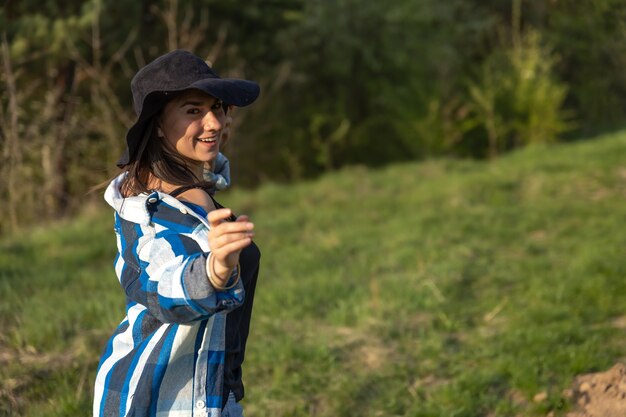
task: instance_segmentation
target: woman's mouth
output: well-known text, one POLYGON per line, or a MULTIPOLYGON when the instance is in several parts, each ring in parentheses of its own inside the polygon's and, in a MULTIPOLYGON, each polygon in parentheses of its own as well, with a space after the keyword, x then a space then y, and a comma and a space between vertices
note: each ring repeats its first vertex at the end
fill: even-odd
POLYGON ((204 143, 214 143, 218 141, 217 137, 212 137, 214 138, 198 138, 197 140, 204 143))

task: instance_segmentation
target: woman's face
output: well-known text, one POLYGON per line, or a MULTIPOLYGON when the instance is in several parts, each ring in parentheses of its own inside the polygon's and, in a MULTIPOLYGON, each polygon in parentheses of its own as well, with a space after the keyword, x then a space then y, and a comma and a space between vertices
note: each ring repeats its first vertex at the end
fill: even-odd
POLYGON ((190 90, 185 92, 168 102, 165 106, 159 122, 159 132, 163 137, 169 147, 191 163, 197 165, 201 165, 205 162, 213 162, 219 152, 220 138, 226 117, 221 100, 197 90, 190 90))

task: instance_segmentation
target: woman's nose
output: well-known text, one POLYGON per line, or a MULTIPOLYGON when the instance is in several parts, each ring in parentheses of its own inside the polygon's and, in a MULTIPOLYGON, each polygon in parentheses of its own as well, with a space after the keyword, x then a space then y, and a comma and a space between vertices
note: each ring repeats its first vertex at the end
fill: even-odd
POLYGON ((203 117, 203 126, 204 130, 210 132, 214 131, 218 131, 222 129, 222 121, 214 112, 210 111, 203 117))

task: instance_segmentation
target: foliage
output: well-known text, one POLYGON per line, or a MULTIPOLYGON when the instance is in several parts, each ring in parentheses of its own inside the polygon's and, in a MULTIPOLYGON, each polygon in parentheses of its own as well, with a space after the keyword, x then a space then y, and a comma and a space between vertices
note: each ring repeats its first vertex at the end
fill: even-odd
POLYGON ((550 142, 616 126, 626 117, 626 80, 621 69, 626 61, 626 0, 563 0, 547 2, 484 0, 395 0, 391 2, 344 0, 329 2, 294 0, 251 1, 183 0, 72 0, 61 3, 53 1, 8 0, 0 10, 0 41, 2 48, 0 80, 0 177, 0 194, 8 203, 8 216, 0 220, 0 231, 15 230, 26 224, 73 213, 85 201, 87 189, 114 174, 114 163, 123 149, 124 133, 134 120, 128 81, 139 67, 171 48, 187 48, 208 59, 223 76, 253 78, 262 84, 262 96, 253 107, 235 113, 235 139, 227 150, 236 183, 250 187, 267 180, 286 181, 312 177, 348 165, 382 166, 390 162, 446 155, 484 157, 536 142, 550 142), (35 197, 43 189, 45 199, 35 197))
POLYGON ((545 15, 545 27, 544 34, 547 41, 554 46, 560 57, 557 67, 558 74, 571 90, 568 99, 569 108, 576 109, 580 129, 584 131, 596 131, 599 126, 620 124, 624 119, 626 88, 626 77, 623 70, 626 64, 626 2, 622 0, 563 0, 551 6, 545 15))
MULTIPOLYGON (((237 191, 217 196, 224 204, 253 218, 263 256, 244 374, 247 394, 243 404, 249 415, 302 416, 414 416, 453 415, 544 416, 552 410, 561 416, 568 404, 562 393, 577 374, 604 369, 623 357, 624 343, 625 237, 622 231, 626 184, 622 155, 626 150, 626 132, 561 146, 543 145, 510 154, 490 163, 447 159, 393 165, 375 171, 353 166, 310 182, 291 185, 266 184, 254 191, 237 191), (545 402, 532 401, 536 393, 547 393, 545 402)), ((124 295, 112 271, 115 248, 110 209, 99 206, 72 220, 0 239, 0 415, 76 416, 89 414, 94 374, 104 343, 124 314, 124 295)))
POLYGON ((529 31, 509 49, 499 50, 486 60, 482 66, 479 80, 469 84, 469 104, 476 126, 486 133, 488 141, 488 153, 490 157, 495 157, 503 151, 525 145, 550 142, 569 129, 562 107, 567 93, 566 87, 555 80, 551 70, 555 61, 549 50, 542 45, 537 32, 529 31))

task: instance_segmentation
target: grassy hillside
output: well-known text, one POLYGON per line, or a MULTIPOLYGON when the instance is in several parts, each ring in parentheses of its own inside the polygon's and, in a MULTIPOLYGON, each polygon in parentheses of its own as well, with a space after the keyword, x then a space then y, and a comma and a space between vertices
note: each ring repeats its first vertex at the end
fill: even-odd
MULTIPOLYGON (((624 358, 626 317, 626 132, 583 143, 527 149, 491 163, 446 160, 397 165, 376 171, 354 168, 294 186, 268 185, 254 192, 230 192, 219 197, 225 204, 253 217, 263 258, 245 370, 247 416, 539 416, 554 410, 558 416, 569 406, 561 393, 578 373, 604 369, 624 358)), ((89 415, 93 376, 103 344, 123 315, 123 298, 112 269, 114 249, 111 214, 103 205, 72 221, 0 240, 0 415, 74 416, 89 415)))

